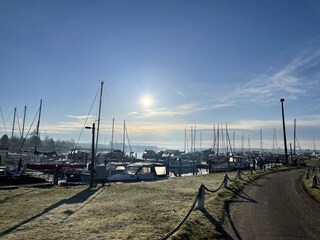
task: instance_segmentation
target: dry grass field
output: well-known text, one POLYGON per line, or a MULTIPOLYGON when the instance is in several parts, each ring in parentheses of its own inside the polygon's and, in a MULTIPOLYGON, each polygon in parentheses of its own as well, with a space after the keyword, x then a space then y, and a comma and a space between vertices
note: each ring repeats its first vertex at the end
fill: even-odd
MULTIPOLYGON (((22 188, 11 190, 1 191, 0 200, 0 232, 2 239, 152 239, 161 237, 176 225, 186 214, 195 198, 196 193, 201 183, 211 188, 217 188, 223 180, 223 174, 209 174, 211 175, 194 176, 178 178, 171 178, 166 180, 154 182, 126 183, 119 183, 108 186, 91 189, 84 187, 55 187, 46 189, 34 188, 22 188)), ((236 173, 231 173, 230 177, 234 177, 236 173)))

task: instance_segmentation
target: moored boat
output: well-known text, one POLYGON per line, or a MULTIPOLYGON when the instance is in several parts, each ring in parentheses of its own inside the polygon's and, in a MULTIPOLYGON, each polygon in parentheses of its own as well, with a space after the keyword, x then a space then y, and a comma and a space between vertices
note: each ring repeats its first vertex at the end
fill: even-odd
POLYGON ((138 163, 128 164, 125 169, 122 173, 115 174, 108 177, 107 178, 108 181, 143 181, 163 179, 167 177, 166 165, 159 163, 154 163, 136 162, 138 163))

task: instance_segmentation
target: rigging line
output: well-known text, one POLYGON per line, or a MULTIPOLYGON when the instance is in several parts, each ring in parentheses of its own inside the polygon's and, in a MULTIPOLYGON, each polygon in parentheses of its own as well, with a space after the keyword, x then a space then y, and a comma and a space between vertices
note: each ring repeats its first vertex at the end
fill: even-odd
POLYGON ((74 148, 76 148, 79 142, 81 137, 86 124, 87 124, 87 122, 89 118, 89 116, 91 112, 97 97, 100 88, 98 88, 98 89, 93 102, 90 109, 86 119, 84 123, 78 139, 76 143, 75 144, 74 148))
POLYGON ((297 137, 296 136, 296 141, 297 141, 300 153, 302 152, 300 144, 297 137))
POLYGON ((132 150, 129 138, 128 133, 126 126, 125 125, 125 130, 127 138, 128 143, 130 150, 130 156, 132 152, 132 150))
POLYGON ((11 117, 14 113, 14 109, 10 114, 5 121, 8 122, 11 117))
POLYGON ((40 110, 40 107, 35 115, 33 120, 31 124, 25 137, 24 137, 22 142, 21 143, 20 148, 19 146, 19 151, 17 152, 21 152, 23 146, 25 142, 25 141, 27 138, 33 125, 40 110))
POLYGON ((6 136, 7 135, 7 131, 4 119, 3 113, 0 105, 0 110, 3 123, 5 131, 6 136))
MULTIPOLYGON (((22 130, 20 124, 20 120, 22 116, 23 112, 22 112, 18 118, 17 121, 18 119, 17 123, 20 135, 20 139, 22 136, 22 130)), ((17 111, 17 115, 18 117, 18 113, 17 111)))

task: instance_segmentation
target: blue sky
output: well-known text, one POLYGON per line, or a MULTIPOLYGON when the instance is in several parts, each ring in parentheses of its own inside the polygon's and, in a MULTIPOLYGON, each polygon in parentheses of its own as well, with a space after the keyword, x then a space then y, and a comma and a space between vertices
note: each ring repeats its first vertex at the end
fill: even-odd
MULTIPOLYGON (((0 0, 0 69, 1 85, 0 104, 4 121, 0 122, 1 135, 6 131, 11 134, 13 111, 16 106, 20 118, 25 104, 28 108, 26 126, 30 126, 42 98, 41 134, 57 139, 78 140, 83 125, 100 85, 99 79, 104 81, 104 88, 100 142, 111 141, 111 121, 115 119, 115 140, 121 143, 123 119, 125 120, 131 144, 152 144, 183 149, 186 129, 189 139, 191 126, 197 126, 197 147, 202 134, 202 147, 209 147, 212 143, 213 127, 228 124, 229 134, 235 136, 236 148, 241 146, 241 138, 250 139, 250 147, 260 147, 260 128, 263 134, 263 147, 273 147, 273 136, 275 129, 279 147, 283 146, 280 98, 284 98, 288 142, 293 142, 293 120, 297 118, 297 137, 302 148, 313 148, 313 140, 319 150, 320 146, 320 2, 296 0, 269 1, 191 1, 165 0, 161 1, 125 0, 115 1, 7 0, 0 0), (142 102, 149 95, 149 101, 142 102)), ((97 119, 98 105, 97 99, 87 123, 90 124, 97 119)), ((90 141, 90 133, 87 129, 81 136, 80 142, 90 141)))

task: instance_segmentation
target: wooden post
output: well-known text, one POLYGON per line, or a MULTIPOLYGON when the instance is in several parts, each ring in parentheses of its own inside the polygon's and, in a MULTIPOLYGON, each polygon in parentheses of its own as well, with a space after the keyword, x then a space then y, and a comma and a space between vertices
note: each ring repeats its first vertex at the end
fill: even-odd
POLYGON ((307 169, 305 176, 306 179, 310 179, 309 169, 308 171, 307 169))
POLYGON ((237 174, 238 179, 241 179, 241 170, 239 168, 237 174))
POLYGON ((318 180, 316 175, 314 175, 312 179, 312 185, 311 186, 312 188, 316 188, 317 186, 317 182, 318 180))
POLYGON ((203 185, 204 184, 201 184, 199 189, 198 204, 198 209, 200 210, 204 210, 205 194, 205 189, 203 185))
POLYGON ((224 188, 227 188, 228 186, 228 177, 226 173, 224 176, 224 181, 223 179, 224 183, 223 184, 224 188))

